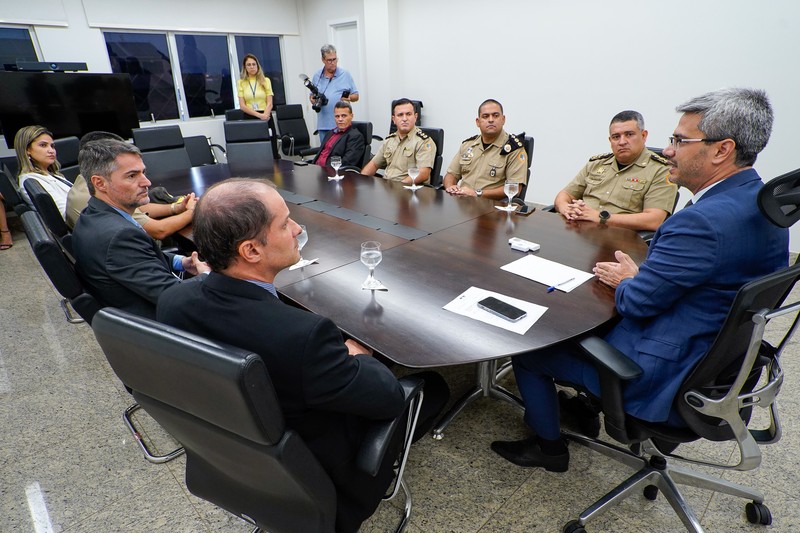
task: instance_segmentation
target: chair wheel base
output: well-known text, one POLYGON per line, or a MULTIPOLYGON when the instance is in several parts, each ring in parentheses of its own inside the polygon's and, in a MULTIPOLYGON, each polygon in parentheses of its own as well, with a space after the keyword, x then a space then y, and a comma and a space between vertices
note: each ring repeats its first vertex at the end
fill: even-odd
POLYGON ((586 533, 586 530, 584 526, 580 524, 579 520, 572 520, 565 525, 563 529, 563 533, 586 533))
POLYGON ((753 524, 768 525, 772 525, 772 516, 768 507, 762 503, 752 502, 746 504, 745 509, 748 522, 753 524))

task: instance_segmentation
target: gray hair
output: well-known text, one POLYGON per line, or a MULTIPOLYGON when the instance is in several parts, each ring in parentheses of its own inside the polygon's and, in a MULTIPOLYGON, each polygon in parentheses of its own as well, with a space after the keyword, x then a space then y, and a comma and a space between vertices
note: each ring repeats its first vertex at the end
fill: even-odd
POLYGON ((226 270, 239 256, 238 245, 247 240, 258 239, 261 244, 266 244, 266 234, 274 216, 262 201, 261 194, 275 185, 267 181, 243 178, 232 178, 216 184, 207 190, 197 204, 193 216, 193 237, 199 253, 212 269, 217 272, 226 270))
POLYGON ((117 168, 116 160, 119 155, 128 154, 141 155, 139 148, 134 145, 114 139, 101 139, 85 143, 79 153, 78 161, 81 174, 87 183, 87 187, 91 195, 95 196, 95 190, 91 180, 92 176, 98 175, 108 179, 117 168))
POLYGON ((632 120, 636 121, 638 128, 642 131, 644 131, 645 127, 643 116, 639 112, 632 110, 626 110, 618 113, 611 119, 610 125, 617 123, 627 122, 632 120))
POLYGON ((766 146, 771 134, 774 117, 772 108, 765 91, 756 89, 740 88, 725 88, 693 98, 675 108, 677 112, 703 115, 697 127, 709 138, 721 140, 731 138, 736 144, 736 165, 740 167, 750 166, 754 164, 758 155, 766 146))
POLYGON ((324 60, 326 54, 332 53, 336 54, 337 52, 336 48, 331 44, 326 44, 321 47, 321 56, 324 60))

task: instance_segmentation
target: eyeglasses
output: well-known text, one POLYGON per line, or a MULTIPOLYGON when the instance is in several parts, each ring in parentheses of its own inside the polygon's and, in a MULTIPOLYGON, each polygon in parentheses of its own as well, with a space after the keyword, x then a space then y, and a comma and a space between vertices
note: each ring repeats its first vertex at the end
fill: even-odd
POLYGON ((669 144, 673 149, 677 149, 679 144, 685 143, 704 142, 719 142, 725 139, 698 138, 690 139, 692 138, 683 138, 671 136, 667 139, 669 139, 669 144))
POLYGON ((337 62, 338 60, 338 58, 332 58, 328 59, 324 59, 325 62, 329 64, 332 64, 337 62))

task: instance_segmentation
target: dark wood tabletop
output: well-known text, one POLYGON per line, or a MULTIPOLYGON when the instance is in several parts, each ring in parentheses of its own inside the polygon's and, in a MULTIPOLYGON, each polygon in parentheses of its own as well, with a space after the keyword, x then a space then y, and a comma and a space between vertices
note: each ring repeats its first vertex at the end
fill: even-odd
MULTIPOLYGON (((513 236, 540 243, 539 256, 589 272, 597 261, 614 260, 614 251, 621 248, 638 263, 644 259, 648 247, 635 232, 591 223, 570 223, 557 214, 538 212, 526 217, 495 210, 495 203, 484 199, 452 197, 443 191, 427 187, 411 193, 399 183, 349 172, 340 182, 327 180, 333 170, 311 165, 297 166, 288 161, 278 161, 271 169, 254 169, 249 176, 272 180, 286 200, 295 221, 308 227, 309 241, 302 253, 305 259, 319 257, 321 262, 301 269, 281 272, 274 282, 284 297, 302 307, 333 319, 345 333, 405 367, 429 367, 484 361, 542 348, 593 330, 615 317, 614 291, 593 278, 571 292, 547 292, 546 286, 499 269, 524 254, 511 249, 507 240, 513 236), (444 310, 443 306, 470 287, 474 286, 548 307, 547 313, 523 336, 444 310), (386 292, 363 291, 360 287, 369 272, 359 259, 361 241, 381 241, 384 254, 375 274, 390 290, 386 292)), ((158 183, 177 195, 193 191, 201 195, 210 185, 231 176, 227 164, 192 168, 187 180, 186 174, 161 179, 158 183)), ((191 227, 180 232, 191 243, 191 227)))
POLYGON ((567 223, 556 213, 536 213, 527 217, 494 212, 417 240, 385 250, 382 261, 376 270, 376 276, 389 288, 388 292, 361 291, 360 286, 367 274, 367 268, 359 263, 352 263, 315 277, 312 286, 288 285, 281 288, 282 295, 321 315, 333 317, 343 331, 398 363, 409 367, 429 367, 482 361, 542 348, 592 330, 615 317, 614 290, 593 278, 569 293, 558 291, 548 293, 545 286, 502 270, 499 267, 523 256, 508 245, 508 238, 515 236, 541 244, 539 256, 587 271, 598 261, 613 260, 615 249, 623 249, 638 262, 644 258, 647 247, 635 232, 588 223, 567 223), (548 307, 548 312, 524 335, 520 335, 444 310, 443 306, 470 287, 475 286, 548 307))

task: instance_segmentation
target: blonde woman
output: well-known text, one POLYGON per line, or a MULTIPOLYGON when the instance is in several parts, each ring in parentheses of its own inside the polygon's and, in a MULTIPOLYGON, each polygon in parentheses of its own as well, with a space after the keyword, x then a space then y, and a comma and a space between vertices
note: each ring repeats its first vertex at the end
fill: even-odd
POLYGON ((72 185, 59 171, 60 165, 56 158, 56 151, 52 133, 42 126, 34 125, 24 127, 17 132, 14 143, 19 169, 19 183, 20 193, 27 203, 32 204, 27 192, 24 187, 24 182, 29 179, 36 179, 53 199, 62 216, 65 218, 67 195, 72 185))
POLYGON ((241 74, 237 84, 240 109, 246 114, 262 120, 269 120, 273 107, 273 92, 270 80, 266 78, 258 60, 253 54, 246 54, 243 59, 241 74))

